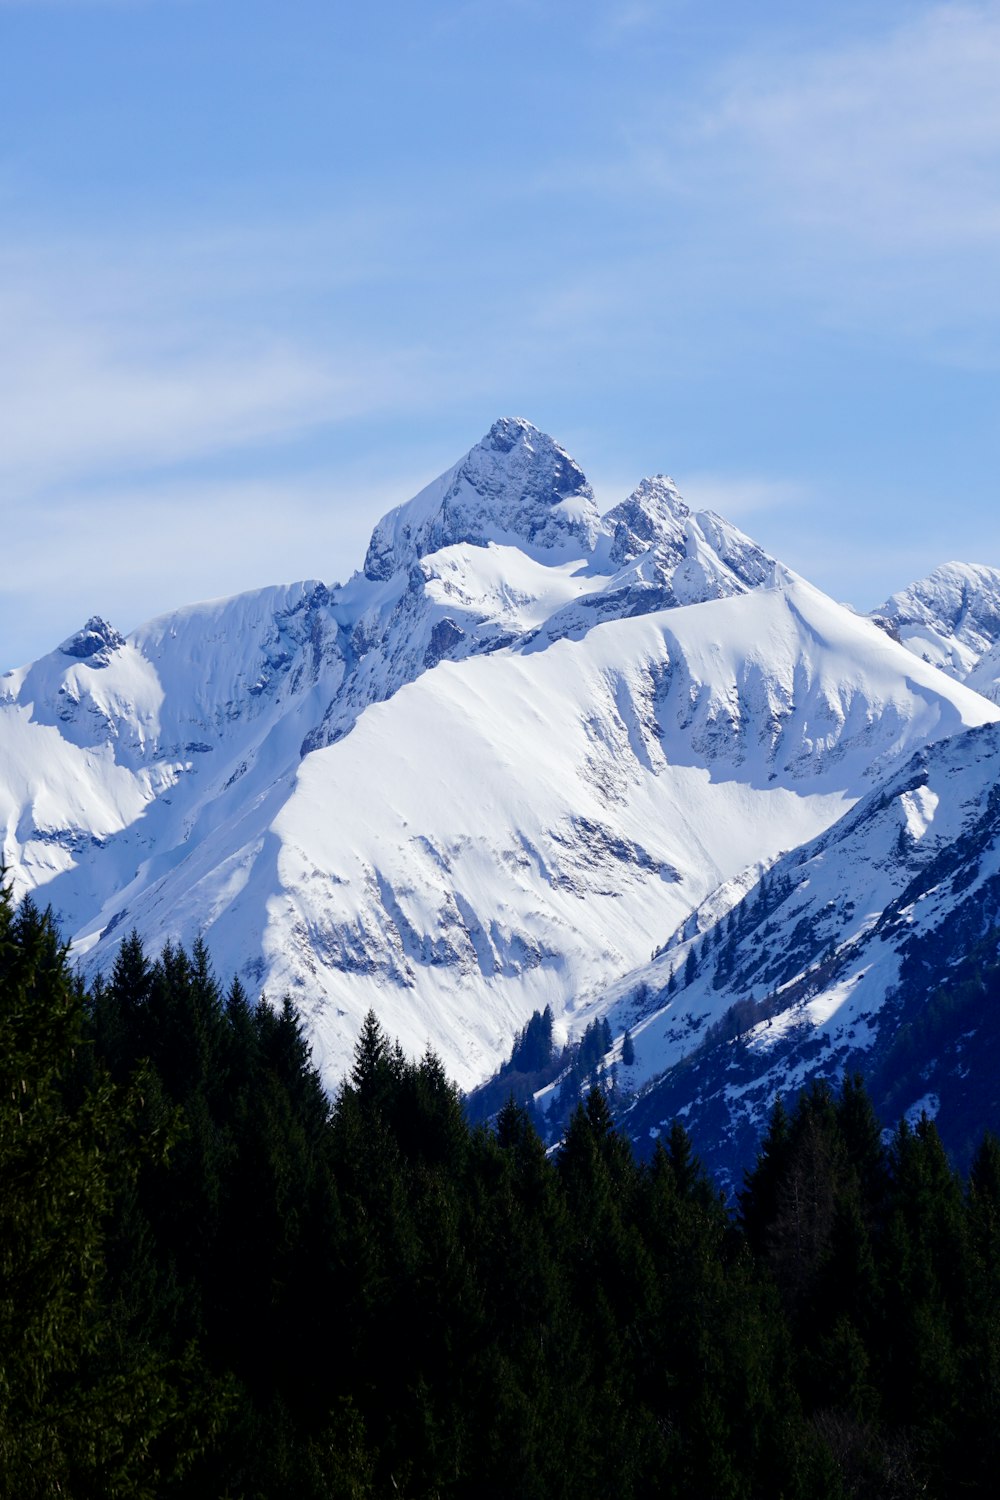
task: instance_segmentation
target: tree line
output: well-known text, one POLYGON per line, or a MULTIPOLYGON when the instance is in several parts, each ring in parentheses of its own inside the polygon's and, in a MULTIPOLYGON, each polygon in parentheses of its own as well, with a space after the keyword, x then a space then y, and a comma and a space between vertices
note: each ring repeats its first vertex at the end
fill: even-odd
MULTIPOLYGON (((473 1125, 435 1054, 409 1060, 369 1014, 358 1038, 353 1069, 332 1100, 325 1095, 291 1004, 252 1003, 237 980, 221 987, 202 943, 149 956, 135 933, 123 942, 110 974, 86 987, 72 972, 51 915, 0 893, 0 1495, 7 1497, 427 1497, 616 1497, 946 1497, 994 1493, 1000 1383, 1000 1148, 987 1136, 966 1180, 954 1173, 930 1121, 885 1134, 859 1081, 814 1086, 789 1113, 778 1105, 736 1208, 726 1207, 676 1123, 642 1164, 613 1123, 604 1089, 592 1086, 573 1112, 558 1150, 546 1151, 524 1106, 510 1099, 492 1124, 473 1125)), ((530 1062, 548 1038, 523 1036, 530 1062)))

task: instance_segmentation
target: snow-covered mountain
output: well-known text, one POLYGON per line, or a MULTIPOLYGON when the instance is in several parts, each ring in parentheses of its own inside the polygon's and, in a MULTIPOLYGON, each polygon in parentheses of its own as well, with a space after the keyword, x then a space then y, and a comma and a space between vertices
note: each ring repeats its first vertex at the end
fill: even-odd
POLYGON ((729 523, 709 512, 693 514, 666 477, 648 479, 603 518, 581 470, 557 444, 526 422, 505 418, 459 463, 376 526, 363 569, 341 587, 304 582, 195 606, 151 622, 126 638, 96 618, 48 657, 0 678, 0 802, 5 858, 19 890, 34 889, 58 911, 86 968, 105 967, 133 925, 151 946, 204 934, 219 969, 298 1002, 329 1080, 343 1072, 363 1013, 373 1004, 389 1030, 416 1051, 429 1041, 464 1086, 488 1074, 532 1010, 549 1003, 567 1025, 566 1008, 630 971, 721 884, 822 832, 915 749, 1000 716, 1000 710, 789 572, 729 523))
MULTIPOLYGON (((648 1140, 680 1113, 694 1124, 699 1144, 714 1167, 748 1164, 775 1096, 791 1097, 814 1077, 837 1081, 845 1071, 863 1073, 886 1119, 929 1112, 959 1157, 977 1143, 985 1123, 1000 1121, 1000 729, 993 723, 921 749, 827 831, 775 862, 757 881, 747 875, 716 892, 670 939, 660 954, 590 1004, 619 1034, 631 1026, 636 1061, 624 1074, 638 1097, 627 1117, 636 1138, 648 1140)), ((620 1059, 620 1039, 609 1060, 620 1059)))
POLYGON ((1000 569, 978 565, 950 562, 891 597, 871 615, 917 656, 1000 703, 1000 569))

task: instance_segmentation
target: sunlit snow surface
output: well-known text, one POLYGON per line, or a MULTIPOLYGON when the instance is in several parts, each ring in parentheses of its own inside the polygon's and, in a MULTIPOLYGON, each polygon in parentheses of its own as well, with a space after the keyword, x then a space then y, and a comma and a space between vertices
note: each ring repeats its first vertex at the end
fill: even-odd
MULTIPOLYGON (((613 988, 725 881, 816 836, 917 747, 1000 717, 1000 710, 777 565, 737 529, 709 513, 692 515, 666 478, 648 480, 602 520, 583 475, 557 445, 524 422, 503 421, 452 470, 377 526, 364 571, 339 588, 306 582, 190 607, 122 638, 99 620, 40 662, 0 678, 0 815, 14 887, 52 902, 87 969, 106 966, 133 925, 151 946, 204 934, 223 979, 238 970, 252 989, 291 994, 307 1020, 317 1059, 332 1083, 348 1063, 360 1018, 371 1004, 411 1051, 431 1043, 463 1086, 486 1076, 532 1010, 550 1002, 563 1029, 583 1021, 591 1004, 618 1004, 613 988)), ((915 793, 904 812, 911 838, 934 826, 935 806, 915 793)), ((848 993, 813 1018, 823 1026, 855 1002, 848 993)))

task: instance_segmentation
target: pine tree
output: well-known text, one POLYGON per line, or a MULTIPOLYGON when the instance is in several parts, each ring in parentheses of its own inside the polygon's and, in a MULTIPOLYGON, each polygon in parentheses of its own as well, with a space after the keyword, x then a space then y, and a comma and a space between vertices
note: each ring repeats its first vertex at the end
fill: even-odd
POLYGON ((547 1005, 543 1011, 535 1011, 526 1025, 518 1035, 511 1053, 510 1066, 517 1071, 532 1073, 538 1072, 547 1066, 551 1059, 553 1047, 553 1015, 551 1006, 547 1005))
POLYGON ((621 1056, 623 1067, 629 1067, 634 1066, 636 1059, 635 1049, 630 1030, 627 1027, 623 1035, 621 1056))
POLYGON ((777 1216, 779 1188, 787 1169, 790 1153, 790 1118, 780 1096, 775 1099, 766 1132, 758 1152, 755 1167, 745 1175, 744 1187, 739 1196, 741 1222, 751 1246, 756 1254, 763 1255, 769 1226, 777 1216))
POLYGON ((91 1004, 96 1048, 115 1081, 124 1082, 130 1077, 140 1058, 148 1054, 147 1028, 145 1016, 153 984, 153 966, 148 962, 139 934, 134 928, 120 945, 112 968, 109 983, 93 986, 91 1004))
POLYGON ((387 1102, 395 1079, 398 1075, 398 1060, 394 1059, 391 1048, 374 1011, 370 1009, 365 1016, 356 1046, 351 1076, 351 1085, 361 1106, 367 1110, 380 1110, 387 1102))

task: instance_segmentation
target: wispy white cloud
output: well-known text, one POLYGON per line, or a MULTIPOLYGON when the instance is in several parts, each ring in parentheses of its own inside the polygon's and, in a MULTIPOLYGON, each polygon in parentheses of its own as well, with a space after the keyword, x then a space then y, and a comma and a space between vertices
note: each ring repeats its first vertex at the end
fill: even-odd
POLYGON ((694 509, 708 509, 734 520, 785 507, 809 505, 811 498, 808 488, 800 483, 785 479, 693 472, 677 476, 678 485, 686 501, 694 509))
POLYGON ((21 325, 1 308, 7 338, 0 362, 0 395, 4 432, 0 453, 0 476, 9 484, 34 485, 112 465, 150 467, 288 435, 334 417, 350 386, 346 375, 339 378, 303 351, 277 346, 239 346, 238 339, 212 350, 184 345, 159 350, 76 326, 58 328, 21 325))
POLYGON ((0 260, 0 493, 6 498, 71 478, 82 482, 123 469, 150 469, 247 447, 258 447, 429 396, 430 373, 420 349, 359 344, 348 336, 331 343, 267 314, 295 255, 269 259, 251 233, 239 245, 235 231, 215 239, 162 238, 154 252, 148 245, 71 244, 58 251, 45 241, 8 249, 0 260))
POLYGON ((1000 245, 1000 5, 934 5, 886 34, 823 52, 744 57, 721 76, 718 97, 699 126, 703 144, 727 158, 731 173, 744 175, 747 188, 757 194, 763 187, 787 219, 880 250, 895 251, 1000 245))
POLYGON ((85 611, 99 606, 92 596, 96 579, 105 574, 115 579, 115 612, 132 610, 130 619, 116 623, 133 625, 157 608, 175 607, 190 598, 214 596, 301 575, 310 569, 329 582, 359 566, 373 521, 399 494, 384 487, 352 483, 335 471, 286 474, 276 478, 239 480, 194 478, 122 484, 48 498, 45 509, 49 533, 69 539, 67 547, 38 548, 37 524, 12 518, 5 540, 5 595, 31 597, 42 589, 77 592, 85 611), (177 574, 185 578, 185 599, 177 596, 177 574))
POLYGON ((619 283, 619 295, 683 308, 732 305, 741 317, 758 306, 773 305, 783 326, 796 308, 808 308, 808 325, 819 331, 844 328, 868 342, 902 341, 945 363, 984 368, 997 364, 996 326, 1000 319, 1000 281, 994 274, 1000 226, 1000 0, 920 6, 883 21, 877 10, 839 38, 793 42, 771 29, 767 43, 749 43, 652 100, 647 94, 628 102, 605 151, 584 159, 543 162, 533 183, 539 195, 571 188, 627 228, 632 262, 619 283))
POLYGON ((649 0, 605 0, 596 7, 596 22, 595 33, 599 40, 612 41, 626 40, 654 25, 663 19, 664 6, 649 0))

